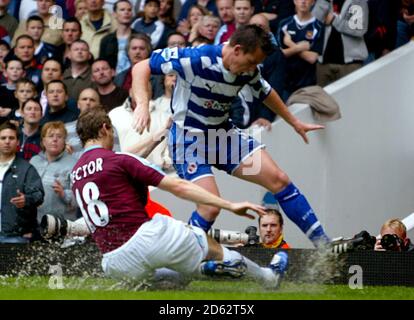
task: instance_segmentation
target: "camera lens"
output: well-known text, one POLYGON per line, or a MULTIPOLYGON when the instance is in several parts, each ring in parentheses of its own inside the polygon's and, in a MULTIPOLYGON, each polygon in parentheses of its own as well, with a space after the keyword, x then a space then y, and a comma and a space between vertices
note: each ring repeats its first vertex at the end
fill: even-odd
POLYGON ((401 242, 398 236, 394 234, 385 234, 381 239, 381 245, 383 248, 383 249, 391 251, 399 251, 401 242))

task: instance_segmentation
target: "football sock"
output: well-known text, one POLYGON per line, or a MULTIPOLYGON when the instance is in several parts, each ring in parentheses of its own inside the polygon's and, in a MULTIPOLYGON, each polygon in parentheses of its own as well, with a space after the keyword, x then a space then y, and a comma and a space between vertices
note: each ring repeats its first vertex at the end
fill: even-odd
POLYGON ((203 218, 197 211, 193 211, 193 212, 188 222, 191 226, 192 225, 196 226, 202 229, 207 233, 210 229, 213 224, 214 224, 214 220, 212 221, 208 221, 203 218))
POLYGON ((329 237, 325 233, 320 223, 313 210, 304 196, 293 183, 291 183, 281 191, 273 195, 274 196, 289 219, 293 221, 306 235, 314 244, 317 247, 330 241, 329 237))

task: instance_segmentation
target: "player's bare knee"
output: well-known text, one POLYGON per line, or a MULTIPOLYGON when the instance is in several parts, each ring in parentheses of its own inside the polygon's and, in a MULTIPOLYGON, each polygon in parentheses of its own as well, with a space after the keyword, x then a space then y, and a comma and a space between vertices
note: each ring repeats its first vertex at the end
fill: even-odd
POLYGON ((198 209, 199 212, 206 220, 211 221, 216 219, 220 212, 220 209, 215 207, 206 206, 202 206, 202 207, 198 209))
POLYGON ((284 172, 282 171, 277 171, 279 172, 275 173, 272 179, 271 184, 271 191, 275 193, 280 191, 284 189, 290 182, 289 176, 284 172))

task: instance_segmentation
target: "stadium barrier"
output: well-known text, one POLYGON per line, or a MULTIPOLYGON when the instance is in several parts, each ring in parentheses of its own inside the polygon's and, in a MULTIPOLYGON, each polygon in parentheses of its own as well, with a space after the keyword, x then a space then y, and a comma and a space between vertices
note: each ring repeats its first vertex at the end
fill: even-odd
MULTIPOLYGON (((312 249, 288 249, 290 260, 286 280, 293 282, 327 284, 347 284, 351 283, 359 270, 363 285, 385 285, 414 286, 414 254, 395 252, 356 251, 338 255, 330 253, 325 253, 312 249)), ((61 267, 63 276, 75 276, 104 277, 100 265, 101 255, 94 243, 87 242, 80 245, 76 245, 61 249, 59 244, 38 243, 29 245, 15 244, 0 244, 0 276, 46 276, 50 274, 52 268, 57 265, 61 267)), ((247 247, 237 248, 242 254, 263 266, 267 265, 275 252, 275 250, 251 246, 247 247)))

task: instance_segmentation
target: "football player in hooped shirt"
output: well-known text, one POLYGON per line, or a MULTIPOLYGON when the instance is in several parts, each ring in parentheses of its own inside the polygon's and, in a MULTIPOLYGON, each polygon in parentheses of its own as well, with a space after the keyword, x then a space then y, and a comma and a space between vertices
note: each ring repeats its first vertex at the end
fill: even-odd
MULTIPOLYGON (((246 210, 253 210, 260 215, 265 213, 264 208, 247 202, 235 203, 223 199, 188 181, 173 177, 166 176, 141 158, 125 153, 115 153, 111 151, 113 146, 113 131, 110 119, 103 109, 93 109, 80 114, 77 125, 77 132, 85 150, 72 172, 73 191, 83 216, 75 222, 67 222, 65 233, 69 236, 91 234, 103 254, 102 265, 105 275, 118 279, 135 281, 145 279, 151 279, 159 268, 168 268, 170 274, 176 272, 183 274, 192 274, 199 271, 204 274, 213 274, 222 273, 236 276, 247 275, 256 279, 271 288, 277 288, 283 273, 287 266, 287 253, 277 253, 268 268, 263 268, 235 251, 231 251, 222 246, 206 235, 202 229, 174 219, 166 215, 156 214, 150 219, 145 208, 149 184, 155 186, 184 199, 229 210, 240 216, 255 218, 246 210), (201 264, 206 259, 213 260, 201 264)), ((45 228, 52 233, 57 231, 55 227, 45 228)))
MULTIPOLYGON (((272 44, 268 33, 256 25, 247 25, 236 30, 229 42, 223 45, 206 45, 195 48, 170 48, 154 51, 150 58, 139 63, 133 68, 133 91, 137 104, 134 114, 134 126, 139 133, 149 128, 151 119, 148 111, 150 95, 149 80, 151 74, 167 74, 172 72, 177 74, 177 82, 172 99, 173 121, 169 139, 170 149, 174 165, 180 177, 191 181, 218 196, 219 192, 212 170, 213 166, 237 177, 263 186, 273 194, 285 213, 307 236, 316 246, 330 241, 305 197, 271 158, 262 145, 251 137, 245 136, 229 122, 229 108, 233 99, 244 85, 249 85, 253 95, 290 124, 303 139, 308 142, 306 132, 323 128, 323 126, 304 123, 292 115, 278 95, 260 75, 257 65, 261 63, 272 50, 272 44)), ((208 231, 221 210, 216 207, 200 204, 190 217, 190 223, 208 231)))

